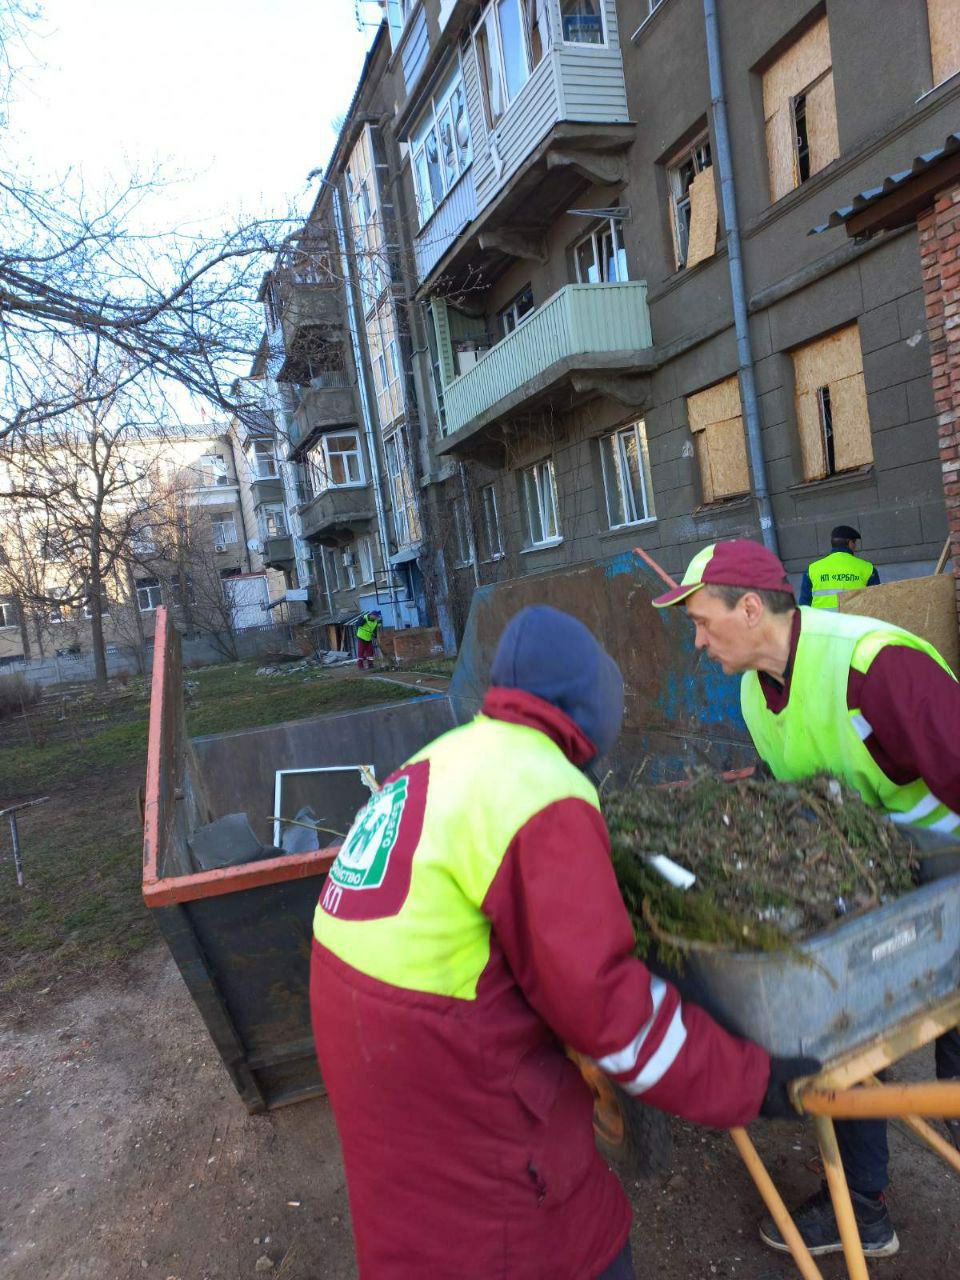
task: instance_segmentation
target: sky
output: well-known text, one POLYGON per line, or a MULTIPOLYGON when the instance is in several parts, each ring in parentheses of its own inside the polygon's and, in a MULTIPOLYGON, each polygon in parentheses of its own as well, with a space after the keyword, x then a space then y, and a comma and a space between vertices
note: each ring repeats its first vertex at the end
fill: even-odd
POLYGON ((211 230, 244 218, 283 216, 292 203, 305 215, 318 186, 305 175, 326 163, 336 138, 335 119, 347 110, 381 11, 376 3, 355 4, 355 0, 76 0, 40 0, 41 19, 29 27, 28 52, 15 55, 18 68, 4 142, 7 155, 32 172, 59 181, 68 170, 81 175, 87 192, 122 185, 132 171, 146 177, 157 165, 177 182, 152 203, 151 220, 211 230), (364 25, 358 30, 357 7, 364 25))

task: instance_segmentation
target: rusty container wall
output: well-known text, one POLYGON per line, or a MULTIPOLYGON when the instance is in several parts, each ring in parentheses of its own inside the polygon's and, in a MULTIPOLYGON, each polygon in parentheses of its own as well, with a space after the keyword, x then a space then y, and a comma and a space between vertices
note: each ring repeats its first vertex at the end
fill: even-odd
POLYGON ((186 732, 179 637, 163 609, 158 611, 150 718, 144 838, 143 893, 239 1094, 250 1111, 259 1111, 323 1092, 313 1050, 307 994, 313 911, 334 852, 321 849, 214 871, 193 872, 187 838, 196 827, 227 812, 246 811, 261 840, 269 841, 276 769, 356 763, 372 764, 381 778, 432 738, 453 726, 449 701, 435 697, 190 741, 186 732))
POLYGON ((650 602, 667 588, 648 565, 635 553, 624 553, 589 564, 505 581, 476 589, 449 693, 458 722, 468 719, 480 705, 499 635, 513 614, 529 604, 548 604, 572 614, 589 626, 621 668, 625 683, 625 716, 622 736, 608 764, 622 777, 642 768, 644 781, 673 780, 696 765, 722 771, 756 763, 756 755, 739 710, 739 678, 724 676, 718 666, 694 650, 693 628, 682 608, 655 610, 650 602))

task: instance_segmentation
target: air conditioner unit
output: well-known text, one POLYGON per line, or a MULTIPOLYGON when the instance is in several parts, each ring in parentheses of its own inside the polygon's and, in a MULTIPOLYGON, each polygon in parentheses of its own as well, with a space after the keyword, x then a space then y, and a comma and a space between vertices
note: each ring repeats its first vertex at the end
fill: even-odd
POLYGON ((227 486, 230 482, 228 476, 224 475, 218 475, 216 478, 216 484, 219 486, 227 486))
POLYGON ((214 549, 215 553, 224 553, 228 550, 226 544, 218 543, 214 545, 214 549))

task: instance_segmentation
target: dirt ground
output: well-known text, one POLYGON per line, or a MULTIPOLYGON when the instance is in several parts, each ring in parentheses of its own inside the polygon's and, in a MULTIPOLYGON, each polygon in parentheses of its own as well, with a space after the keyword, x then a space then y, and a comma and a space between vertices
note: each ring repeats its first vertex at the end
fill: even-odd
MULTIPOLYGON (((157 947, 140 956, 123 982, 103 983, 51 1007, 30 1025, 0 1029, 0 1274, 4 1280, 248 1280, 353 1280, 355 1273, 345 1184, 330 1107, 321 1099, 255 1118, 245 1114, 166 949, 157 947)), ((638 1276, 644 1280, 779 1280, 796 1274, 790 1262, 766 1251, 756 1238, 757 1198, 726 1136, 678 1126, 673 1173, 630 1188, 636 1211, 633 1237, 638 1276)), ((940 1280, 960 1274, 960 1180, 900 1132, 893 1133, 894 1177, 890 1203, 903 1246, 899 1257, 875 1264, 871 1274, 881 1280, 940 1280)), ((771 1171, 789 1198, 816 1186, 813 1137, 803 1123, 754 1129, 771 1171)), ((840 1280, 843 1262, 827 1258, 822 1266, 826 1280, 840 1280)), ((910 1064, 909 1074, 932 1076, 930 1054, 910 1064)))

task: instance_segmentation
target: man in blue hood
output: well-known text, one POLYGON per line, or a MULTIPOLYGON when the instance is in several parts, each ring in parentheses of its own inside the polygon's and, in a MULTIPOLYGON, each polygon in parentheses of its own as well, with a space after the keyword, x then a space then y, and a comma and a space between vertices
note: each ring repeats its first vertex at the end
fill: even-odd
POLYGON ((811 1068, 805 1061, 772 1061, 761 1047, 730 1035, 636 959, 634 931, 617 886, 596 790, 582 770, 615 743, 624 713, 621 672, 583 624, 563 612, 537 605, 514 616, 500 640, 480 716, 436 740, 391 776, 358 816, 332 866, 315 918, 310 994, 317 1051, 342 1142, 360 1274, 384 1280, 487 1280, 494 1275, 519 1280, 630 1280, 630 1204, 593 1143, 592 1094, 563 1050, 566 1044, 592 1060, 628 1094, 701 1124, 731 1128, 765 1114, 790 1114, 785 1082, 811 1068))

